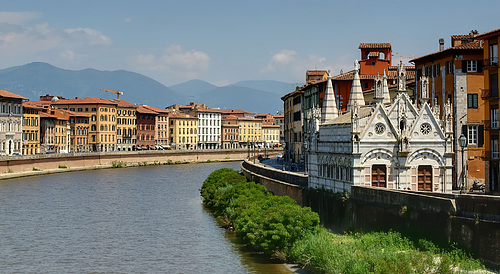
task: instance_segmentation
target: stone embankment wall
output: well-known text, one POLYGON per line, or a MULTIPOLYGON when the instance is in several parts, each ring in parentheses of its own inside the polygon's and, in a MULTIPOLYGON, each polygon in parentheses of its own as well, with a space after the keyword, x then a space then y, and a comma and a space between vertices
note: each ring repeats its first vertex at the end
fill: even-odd
MULTIPOLYGON (((161 164, 192 163, 215 161, 241 161, 247 157, 247 151, 243 149, 237 150, 178 150, 156 151, 115 152, 99 153, 80 153, 58 154, 32 155, 6 157, 4 156, 0 157, 0 179, 46 174, 79 170, 146 165, 161 164)), ((271 153, 278 153, 281 151, 271 151, 271 153)))
POLYGON ((424 236, 436 240, 444 240, 457 243, 472 251, 490 267, 500 270, 500 197, 469 194, 464 195, 418 192, 402 191, 368 187, 354 186, 345 201, 325 191, 308 189, 304 181, 308 177, 302 174, 279 171, 275 169, 271 172, 269 168, 246 161, 242 165, 242 171, 247 177, 263 184, 270 191, 278 195, 287 195, 295 199, 300 205, 309 206, 321 216, 322 222, 326 227, 340 233, 348 229, 368 231, 382 229, 391 229, 424 236))

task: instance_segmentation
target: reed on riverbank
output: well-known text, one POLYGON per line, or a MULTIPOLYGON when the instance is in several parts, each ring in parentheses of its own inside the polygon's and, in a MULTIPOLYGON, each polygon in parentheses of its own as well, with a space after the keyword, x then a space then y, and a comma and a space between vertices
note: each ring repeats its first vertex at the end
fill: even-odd
POLYGON ((279 197, 267 192, 263 186, 246 180, 244 176, 231 169, 220 169, 212 173, 204 182, 200 191, 205 205, 213 210, 216 215, 224 221, 226 227, 233 229, 244 242, 256 249, 272 256, 298 264, 319 273, 363 273, 367 272, 384 273, 445 273, 465 270, 484 269, 484 265, 469 254, 454 246, 442 248, 424 239, 411 240, 394 231, 387 232, 353 233, 342 235, 331 234, 319 225, 319 216, 307 207, 301 207, 288 197, 279 197))

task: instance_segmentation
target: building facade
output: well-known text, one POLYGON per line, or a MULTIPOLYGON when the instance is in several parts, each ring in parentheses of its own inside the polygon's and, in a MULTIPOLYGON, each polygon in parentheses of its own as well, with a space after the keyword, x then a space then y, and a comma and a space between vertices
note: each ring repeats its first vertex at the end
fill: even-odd
POLYGON ((500 41, 500 28, 477 36, 476 38, 482 40, 484 49, 483 56, 483 77, 484 88, 482 91, 481 96, 485 101, 484 113, 485 117, 484 146, 485 144, 485 172, 486 192, 491 194, 500 195, 499 173, 500 167, 500 155, 499 142, 500 138, 499 113, 500 98, 499 93, 499 76, 500 71, 499 60, 499 53, 498 45, 500 41))
POLYGON ((476 33, 472 32, 467 35, 451 35, 451 48, 444 49, 444 39, 440 40, 439 51, 410 60, 415 63, 417 73, 416 94, 416 102, 422 101, 422 97, 429 98, 428 103, 432 106, 436 105, 443 115, 445 106, 449 102, 454 113, 453 119, 454 135, 454 147, 460 148, 458 141, 462 134, 467 140, 467 148, 462 156, 460 149, 455 155, 454 162, 454 188, 467 188, 475 181, 483 183, 485 178, 485 166, 484 155, 485 151, 484 140, 485 102, 480 95, 484 84, 482 67, 483 51, 483 43, 475 38, 476 33), (468 172, 462 169, 468 166, 468 172))
POLYGON ((21 96, 5 90, 0 90, 0 155, 21 155, 23 151, 23 133, 22 129, 23 117, 23 108, 22 104, 23 100, 27 100, 27 98, 21 96))
POLYGON ((192 116, 182 112, 172 111, 174 112, 169 113, 169 121, 170 125, 169 129, 170 141, 171 146, 175 149, 193 150, 197 149, 198 145, 198 121, 197 117, 192 116))
POLYGON ((119 99, 110 99, 110 101, 117 104, 116 117, 116 147, 117 151, 132 151, 136 149, 137 143, 137 114, 136 112, 137 106, 126 101, 119 99))
POLYGON ((30 104, 27 100, 23 104, 23 124, 22 128, 23 132, 23 155, 29 155, 40 154, 40 113, 44 108, 30 104))
MULTIPOLYGON (((398 71, 401 76, 398 83, 398 93, 392 104, 383 103, 384 93, 388 94, 388 90, 379 90, 376 96, 377 104, 370 106, 359 106, 356 102, 348 106, 350 110, 347 114, 333 115, 324 115, 330 112, 325 108, 314 110, 310 128, 316 132, 307 140, 309 185, 316 188, 326 188, 338 192, 349 191, 351 186, 357 185, 416 191, 443 192, 452 192, 452 177, 453 135, 451 104, 446 106, 443 120, 438 119, 439 107, 432 108, 425 102, 419 106, 414 105, 406 90, 404 66, 400 66, 398 71)), ((359 81, 357 76, 353 82, 359 81)), ((359 83, 352 84, 360 87, 359 83)), ((360 89, 356 93, 361 93, 360 89)))
POLYGON ((137 149, 148 150, 155 149, 156 137, 156 120, 158 113, 147 108, 141 105, 137 107, 137 149))

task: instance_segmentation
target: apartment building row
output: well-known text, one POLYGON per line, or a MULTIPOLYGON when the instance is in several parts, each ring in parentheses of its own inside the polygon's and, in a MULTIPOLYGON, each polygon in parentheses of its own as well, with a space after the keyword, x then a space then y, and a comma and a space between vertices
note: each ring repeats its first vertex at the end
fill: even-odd
POLYGON ((210 109, 205 104, 175 105, 162 109, 145 105, 136 105, 120 99, 104 99, 93 97, 68 99, 50 95, 41 96, 39 101, 30 101, 26 98, 8 91, 0 90, 0 155, 28 155, 45 153, 95 152, 148 150, 153 149, 201 149, 240 148, 249 146, 270 147, 279 145, 280 139, 280 128, 283 118, 279 116, 265 115, 256 115, 247 111, 231 109, 210 109))
MULTIPOLYGON (((499 183, 500 155, 499 144, 500 132, 498 106, 500 102, 498 88, 498 46, 500 30, 494 30, 481 34, 473 30, 467 34, 451 35, 449 47, 445 48, 445 39, 436 39, 436 51, 410 60, 413 66, 406 66, 405 83, 409 98, 415 105, 422 106, 425 102, 432 108, 438 111, 438 118, 442 120, 446 106, 451 107, 453 131, 453 189, 468 189, 474 182, 486 183, 486 192, 499 194, 499 183)), ((307 140, 311 138, 311 121, 314 109, 321 109, 325 103, 325 92, 330 84, 333 89, 339 114, 345 113, 350 100, 355 70, 331 76, 328 71, 306 71, 306 84, 283 96, 285 116, 285 129, 284 136, 287 149, 285 156, 291 161, 306 162, 307 140)), ((382 80, 386 79, 390 95, 389 102, 393 101, 398 90, 396 80, 398 76, 391 63, 392 51, 390 43, 360 43, 359 47, 361 55, 360 61, 356 61, 365 105, 374 104, 374 94, 382 80)))

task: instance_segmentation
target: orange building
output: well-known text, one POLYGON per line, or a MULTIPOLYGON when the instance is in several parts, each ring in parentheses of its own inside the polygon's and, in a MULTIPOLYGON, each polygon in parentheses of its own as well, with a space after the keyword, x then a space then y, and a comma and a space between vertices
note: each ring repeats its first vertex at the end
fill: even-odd
POLYGON ((444 49, 444 39, 440 40, 439 51, 413 59, 417 70, 416 96, 419 103, 428 102, 431 106, 438 105, 441 115, 444 111, 445 105, 449 102, 454 113, 454 146, 456 152, 454 158, 454 189, 462 188, 467 189, 473 181, 483 182, 485 178, 484 145, 484 110, 485 102, 481 97, 481 91, 484 85, 482 67, 483 43, 475 38, 476 33, 472 32, 467 35, 451 35, 451 48, 444 49), (458 142, 461 135, 467 138, 467 147, 464 151, 464 156, 458 142), (468 179, 467 177, 467 169, 461 171, 468 166, 468 179), (461 185, 464 177, 466 183, 461 185))
POLYGON ((499 93, 499 87, 498 76, 500 72, 498 43, 500 43, 500 28, 477 36, 476 39, 481 39, 484 49, 482 58, 483 60, 483 77, 484 88, 481 95, 485 101, 484 113, 485 117, 485 130, 484 134, 485 152, 485 157, 486 161, 485 166, 486 192, 497 195, 500 194, 499 173, 500 165, 499 138, 500 140, 499 111, 500 100, 499 93))

